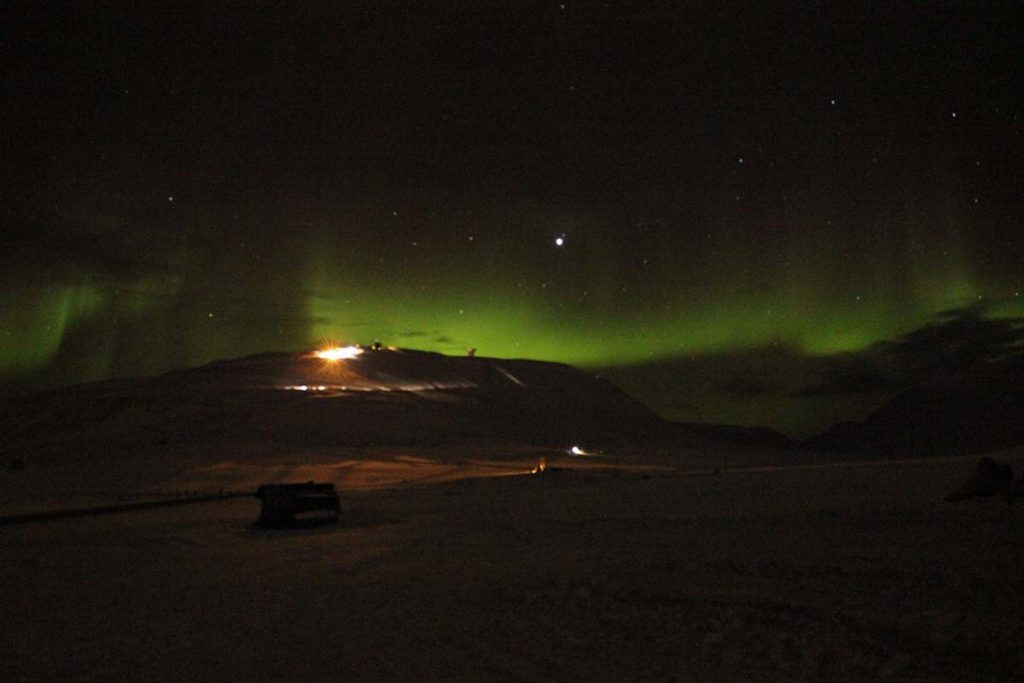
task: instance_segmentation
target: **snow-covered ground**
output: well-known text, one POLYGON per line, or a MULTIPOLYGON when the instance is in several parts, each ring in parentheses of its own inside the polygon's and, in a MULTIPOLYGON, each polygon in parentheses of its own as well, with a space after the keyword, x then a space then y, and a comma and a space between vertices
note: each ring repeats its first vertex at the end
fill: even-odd
MULTIPOLYGON (((819 466, 806 455, 733 450, 619 453, 585 459, 520 446, 284 453, 269 446, 245 460, 162 452, 0 473, 0 513, 195 491, 247 490, 264 481, 327 479, 340 483, 344 514, 340 525, 266 532, 252 527, 260 506, 254 498, 0 527, 0 680, 901 680, 1019 680, 1024 673, 1024 508, 993 500, 947 505, 942 497, 970 474, 975 459, 819 466), (540 457, 548 457, 548 472, 540 476, 526 474, 540 457)), ((1020 472, 1023 452, 1000 454, 1020 472)))

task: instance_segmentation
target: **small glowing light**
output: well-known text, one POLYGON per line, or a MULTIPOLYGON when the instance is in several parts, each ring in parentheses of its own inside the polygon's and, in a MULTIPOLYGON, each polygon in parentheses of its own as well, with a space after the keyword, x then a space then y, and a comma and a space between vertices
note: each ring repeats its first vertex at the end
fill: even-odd
POLYGON ((332 347, 319 350, 315 355, 319 358, 330 361, 335 361, 354 358, 363 353, 363 349, 358 346, 348 346, 346 347, 332 347))
POLYGON ((540 458, 536 467, 531 470, 531 474, 540 474, 545 472, 546 468, 546 458, 540 458))
POLYGON ((572 446, 570 450, 570 452, 574 455, 585 455, 585 451, 579 447, 577 446, 572 446))
POLYGON ((559 236, 555 238, 554 242, 557 247, 561 247, 563 246, 565 242, 564 235, 563 236, 559 236))

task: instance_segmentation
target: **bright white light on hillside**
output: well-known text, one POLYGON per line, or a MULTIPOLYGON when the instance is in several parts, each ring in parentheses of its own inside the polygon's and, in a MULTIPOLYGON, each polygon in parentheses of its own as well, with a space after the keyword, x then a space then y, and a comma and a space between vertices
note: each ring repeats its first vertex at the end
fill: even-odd
POLYGON ((363 353, 363 349, 358 346, 347 346, 345 347, 332 347, 319 350, 315 355, 319 358, 330 361, 335 361, 354 358, 363 353))
POLYGON ((585 451, 578 446, 572 446, 570 450, 570 452, 574 455, 585 455, 585 451))

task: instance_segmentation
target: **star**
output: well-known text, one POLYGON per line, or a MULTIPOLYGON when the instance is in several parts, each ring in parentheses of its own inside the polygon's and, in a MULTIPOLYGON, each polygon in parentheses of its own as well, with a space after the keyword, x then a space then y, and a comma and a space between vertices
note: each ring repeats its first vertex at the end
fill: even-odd
POLYGON ((564 246, 565 242, 565 237, 564 235, 560 235, 555 238, 554 243, 556 247, 560 247, 564 246))

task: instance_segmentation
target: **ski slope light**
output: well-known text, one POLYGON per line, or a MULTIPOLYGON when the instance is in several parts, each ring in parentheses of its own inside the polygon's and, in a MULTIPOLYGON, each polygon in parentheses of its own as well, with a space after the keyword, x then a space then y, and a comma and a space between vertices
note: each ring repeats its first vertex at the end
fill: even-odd
POLYGON ((335 361, 354 358, 363 353, 363 349, 358 346, 347 346, 345 347, 331 347, 322 349, 316 352, 316 357, 329 361, 335 361))

